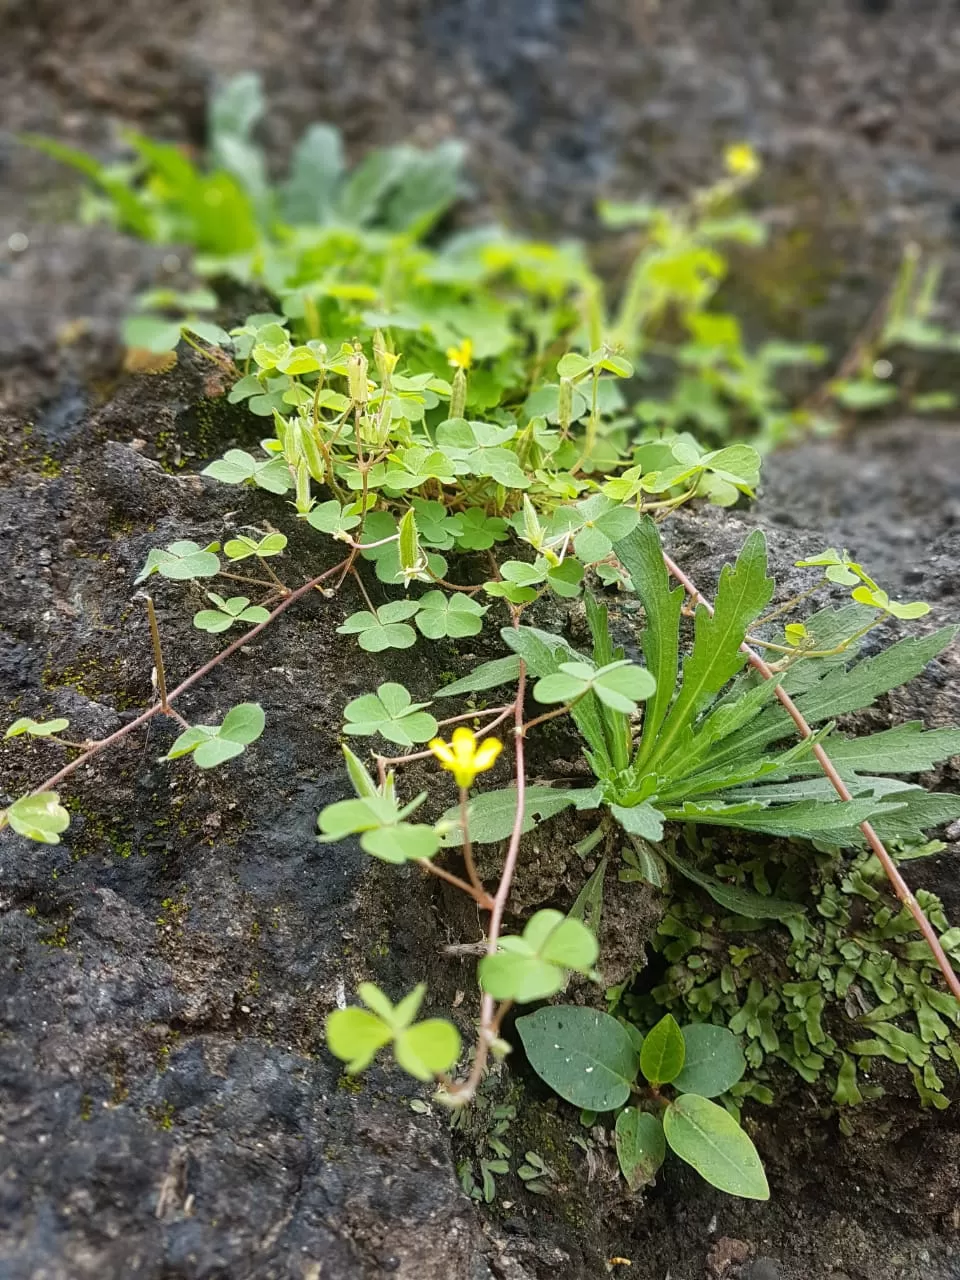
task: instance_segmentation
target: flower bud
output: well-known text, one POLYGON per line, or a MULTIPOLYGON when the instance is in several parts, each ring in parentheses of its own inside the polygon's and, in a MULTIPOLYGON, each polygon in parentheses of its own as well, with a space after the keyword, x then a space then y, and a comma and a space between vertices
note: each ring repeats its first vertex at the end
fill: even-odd
POLYGON ((366 404, 368 397, 368 389, 367 380, 368 362, 362 351, 358 349, 347 359, 348 381, 348 389, 351 400, 356 404, 366 404))
POLYGON ((568 377, 561 377, 558 398, 558 420, 562 431, 567 432, 571 426, 573 410, 573 381, 568 377))
POLYGON ((452 384, 452 390, 449 408, 449 415, 451 419, 464 417, 465 411, 467 382, 465 370, 461 367, 456 370, 452 384))

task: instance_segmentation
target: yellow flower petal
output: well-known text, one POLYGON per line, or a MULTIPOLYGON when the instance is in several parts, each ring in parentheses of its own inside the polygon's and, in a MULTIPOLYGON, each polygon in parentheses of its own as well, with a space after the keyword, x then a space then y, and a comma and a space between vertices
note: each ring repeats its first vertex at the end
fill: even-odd
POLYGON ((492 767, 502 750, 502 742, 495 738, 487 738, 481 743, 474 757, 474 764, 477 771, 484 771, 492 767))
POLYGON ((450 769, 454 767, 455 761, 453 754, 449 746, 443 739, 435 738, 428 743, 428 748, 442 764, 446 768, 450 769))
POLYGON ((491 768, 502 750, 502 743, 496 738, 487 738, 478 746, 475 733, 465 726, 459 726, 453 733, 449 744, 438 738, 430 741, 429 749, 440 762, 443 768, 453 773, 457 785, 465 789, 470 787, 474 781, 477 773, 491 768))

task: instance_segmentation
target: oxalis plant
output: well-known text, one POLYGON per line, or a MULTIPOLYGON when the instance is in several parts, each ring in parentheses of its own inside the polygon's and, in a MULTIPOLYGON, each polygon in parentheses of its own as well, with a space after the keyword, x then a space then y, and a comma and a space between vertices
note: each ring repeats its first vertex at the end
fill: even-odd
MULTIPOLYGON (((331 1013, 327 1043, 356 1072, 389 1047, 399 1065, 457 1107, 471 1101, 491 1061, 509 1052, 503 1022, 515 1007, 553 999, 574 976, 591 981, 598 961, 595 921, 547 908, 506 932, 510 893, 525 833, 567 808, 594 815, 594 834, 632 877, 659 885, 676 873, 740 917, 798 917, 804 908, 708 874, 665 839, 669 821, 720 826, 869 849, 890 878, 955 995, 960 987, 939 939, 886 848, 960 813, 957 797, 931 795, 887 776, 921 770, 953 749, 943 737, 912 727, 850 741, 832 723, 918 673, 953 637, 949 628, 860 659, 859 645, 881 623, 925 614, 923 603, 892 601, 853 559, 834 548, 809 562, 814 584, 850 586, 855 599, 770 631, 787 607, 765 613, 773 594, 762 536, 754 533, 721 579, 715 610, 663 551, 656 525, 694 498, 728 506, 755 491, 761 459, 744 441, 709 450, 685 430, 698 415, 628 400, 644 346, 677 321, 691 333, 684 405, 699 378, 728 406, 731 393, 705 353, 722 329, 724 370, 733 359, 731 327, 706 309, 726 267, 715 246, 744 225, 717 215, 756 168, 747 150, 727 157, 728 176, 675 215, 607 210, 623 226, 650 226, 620 309, 610 309, 578 252, 487 233, 429 249, 420 240, 452 198, 448 155, 437 186, 407 179, 431 168, 421 155, 383 153, 349 177, 329 134, 315 134, 297 155, 311 203, 260 186, 247 147, 255 113, 215 111, 215 169, 201 173, 175 151, 134 142, 139 167, 120 175, 94 174, 126 225, 156 240, 179 234, 211 254, 210 269, 266 284, 278 306, 229 332, 161 315, 166 331, 135 329, 129 339, 163 351, 179 340, 194 346, 232 382, 229 398, 265 423, 259 451, 230 449, 203 473, 233 491, 256 488, 275 496, 281 529, 231 527, 215 542, 182 539, 150 551, 137 579, 150 623, 157 701, 107 739, 84 743, 63 737, 69 723, 20 718, 7 735, 73 753, 66 765, 0 812, 0 826, 55 844, 70 824, 56 789, 90 758, 162 715, 180 728, 165 758, 174 767, 218 768, 270 732, 258 704, 213 709, 196 725, 181 718, 177 700, 299 602, 320 592, 341 615, 340 631, 368 653, 475 635, 500 623, 504 653, 419 703, 403 685, 385 679, 344 708, 345 766, 355 793, 320 814, 321 840, 356 837, 369 856, 440 878, 475 901, 485 920, 475 1043, 461 1072, 461 1034, 449 1019, 425 1016, 422 984, 396 1002, 367 982, 357 991, 364 1006, 331 1013), (198 631, 234 639, 171 689, 149 590, 160 583, 182 584, 198 631), (527 734, 565 716, 581 735, 595 785, 575 789, 527 778, 527 734), (638 663, 613 644, 599 587, 638 594, 645 616, 638 663), (584 603, 593 643, 586 653, 528 622, 542 599, 584 603), (402 794, 402 767, 433 758, 453 782, 456 801, 439 818, 433 797, 402 794), (296 523, 343 554, 329 568, 296 583, 287 540, 296 523), (212 191, 247 208, 243 243, 226 245, 205 212, 212 191), (485 884, 472 853, 477 844, 504 844, 497 885, 485 884), (514 785, 483 792, 476 782, 505 757, 514 785), (681 617, 693 611, 693 643, 681 665, 681 617), (438 700, 468 697, 468 709, 437 719, 438 700), (401 754, 361 751, 363 738, 389 743, 401 754), (476 700, 505 687, 500 703, 480 706, 476 700)), ((627 1178, 652 1170, 657 1115, 672 1148, 718 1185, 752 1196, 766 1189, 750 1142, 713 1097, 737 1085, 694 1073, 696 1028, 682 1032, 683 1056, 670 1022, 640 1046, 637 1030, 613 1018, 639 1058, 620 1061, 627 1100, 641 1075, 652 1085, 617 1121, 627 1178), (721 1170, 690 1135, 698 1127, 726 1152, 721 1170), (660 1039, 674 1056, 651 1067, 660 1039)))

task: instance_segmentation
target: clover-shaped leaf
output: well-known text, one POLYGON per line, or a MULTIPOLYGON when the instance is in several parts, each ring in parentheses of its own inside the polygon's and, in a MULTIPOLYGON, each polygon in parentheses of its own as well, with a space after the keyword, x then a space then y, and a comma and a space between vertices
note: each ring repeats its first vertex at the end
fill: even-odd
POLYGON ((415 498, 412 503, 421 540, 424 544, 440 549, 449 549, 454 545, 454 541, 463 531, 463 524, 459 515, 449 515, 444 505, 439 502, 415 498))
POLYGON ((377 693, 364 695, 348 703, 344 711, 345 719, 344 732, 349 735, 370 736, 377 733, 391 742, 407 747, 423 742, 436 736, 438 728, 435 718, 422 709, 429 703, 413 703, 407 689, 399 683, 387 682, 378 687, 377 693))
POLYGON ((260 737, 265 725, 265 715, 258 703, 244 703, 232 708, 219 726, 197 725, 186 730, 179 736, 163 759, 172 760, 191 753, 197 766, 204 769, 214 767, 241 754, 245 748, 260 737))
POLYGON ((240 596, 226 599, 216 593, 208 592, 206 597, 214 604, 215 608, 198 611, 194 616, 193 623, 196 628, 215 634, 222 632, 238 622, 257 624, 267 621, 270 616, 269 611, 260 606, 251 606, 248 598, 240 596))
POLYGON ((187 580, 214 576, 220 569, 219 559, 211 550, 202 548, 194 541, 182 540, 170 544, 164 549, 155 548, 150 551, 144 566, 134 581, 137 585, 156 573, 171 580, 187 580))
POLYGON ((448 598, 441 590, 430 591, 419 600, 420 610, 416 617, 416 625, 426 637, 437 640, 444 637, 461 638, 478 634, 482 628, 482 619, 487 610, 484 606, 479 605, 473 597, 460 593, 448 598))
POLYGON ((638 702, 650 696, 655 691, 656 683, 649 671, 626 660, 621 660, 597 669, 585 662, 568 662, 560 664, 557 672, 540 679, 535 686, 533 693, 536 701, 547 704, 574 701, 592 690, 600 701, 613 710, 629 715, 636 711, 638 702))
POLYGON ((360 647, 370 652, 380 652, 389 648, 405 649, 413 646, 416 641, 416 631, 405 621, 416 615, 420 608, 420 601, 403 600, 391 602, 379 607, 376 612, 362 611, 351 615, 337 630, 339 634, 357 634, 360 647))
POLYGON ((508 535, 508 529, 505 521, 499 517, 489 517, 479 508, 471 507, 458 516, 463 531, 456 537, 457 545, 464 550, 487 550, 497 542, 504 541, 508 535))
POLYGON ((595 937, 581 921, 565 916, 559 911, 548 909, 537 912, 528 922, 521 937, 510 936, 499 939, 499 952, 481 959, 478 969, 482 989, 496 999, 508 999, 525 1002, 548 998, 563 989, 570 970, 589 975, 598 955, 598 945, 595 937))
POLYGON ((44 722, 37 721, 30 717, 20 717, 10 725, 4 734, 4 739, 14 738, 25 734, 34 737, 49 737, 60 733, 69 727, 70 721, 66 718, 58 718, 44 722))
POLYGON ((283 494, 293 487, 293 481, 288 467, 283 458, 257 459, 244 450, 232 449, 227 451, 223 458, 210 463, 201 473, 221 482, 234 485, 250 482, 271 493, 283 494))
POLYGON ((839 552, 833 548, 829 548, 824 552, 818 555, 795 563, 797 567, 823 567, 825 577, 832 582, 842 585, 854 586, 863 581, 865 576, 861 566, 852 560, 845 551, 839 552))
POLYGON ((59 844, 59 835, 69 827, 69 812, 59 804, 58 792, 48 791, 33 795, 24 796, 15 801, 4 811, 0 811, 0 820, 4 819, 17 833, 37 842, 49 844, 59 844))
POLYGON ((902 603, 890 600, 887 591, 862 585, 851 591, 852 598, 859 603, 874 607, 902 620, 911 620, 924 616, 930 612, 930 605, 924 602, 902 603))
POLYGON ((320 841, 326 843, 354 834, 359 835, 361 848, 373 856, 394 864, 431 857, 439 850, 440 841, 433 827, 423 824, 409 824, 404 819, 423 803, 423 794, 401 809, 392 793, 378 792, 340 801, 326 807, 319 815, 320 841))
POLYGON ((272 532, 259 539, 255 539, 245 535, 240 535, 236 538, 227 541, 224 545, 223 550, 228 559, 236 561, 254 556, 265 558, 281 554, 287 545, 287 537, 280 533, 272 532))
POLYGON ((576 505, 575 509, 582 524, 574 539, 574 549, 578 558, 585 563, 590 564, 609 556, 613 548, 613 544, 631 533, 639 521, 639 514, 635 509, 614 501, 605 494, 596 494, 576 505))
POLYGON ((344 505, 334 499, 317 505, 305 516, 306 521, 315 529, 341 540, 360 524, 361 520, 359 504, 355 503, 344 505))
POLYGON ((392 1042, 397 1065, 418 1079, 429 1082, 449 1070, 459 1057, 461 1042, 459 1033, 452 1023, 440 1018, 427 1019, 418 1023, 414 1021, 427 991, 422 983, 395 1006, 374 984, 362 983, 357 991, 367 1009, 350 1008, 333 1011, 326 1020, 327 1044, 333 1054, 347 1063, 347 1071, 352 1075, 366 1068, 380 1049, 392 1042))
POLYGON ((547 581, 550 587, 559 595, 565 598, 576 598, 579 594, 584 575, 583 565, 573 557, 569 557, 559 564, 549 568, 547 574, 547 581))

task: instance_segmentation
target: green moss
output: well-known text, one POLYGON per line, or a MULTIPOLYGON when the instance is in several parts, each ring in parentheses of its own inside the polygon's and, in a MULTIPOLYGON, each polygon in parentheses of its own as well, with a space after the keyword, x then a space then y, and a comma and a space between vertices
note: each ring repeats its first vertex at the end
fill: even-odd
POLYGON ((176 1112, 173 1104, 168 1101, 164 1102, 155 1106, 148 1106, 145 1111, 156 1127, 162 1131, 169 1131, 173 1128, 176 1112))
POLYGON ((93 653, 88 657, 82 652, 75 661, 60 669, 48 664, 41 673, 41 683, 45 689, 52 690, 70 688, 92 701, 105 701, 110 703, 119 711, 138 709, 140 705, 138 700, 125 692, 126 673, 122 659, 118 657, 105 666, 102 653, 93 653))
POLYGON ((71 855, 75 860, 95 854, 102 855, 110 854, 125 860, 130 858, 134 851, 134 844, 129 827, 109 820, 101 813, 88 805, 78 796, 67 796, 61 801, 74 818, 83 820, 71 826, 70 839, 71 855))
POLYGON ((339 1077, 337 1083, 338 1090, 354 1094, 360 1094, 364 1092, 365 1088, 364 1081, 359 1077, 342 1073, 339 1077))
MULTIPOLYGON (((960 1014, 952 997, 940 990, 932 958, 909 913, 892 896, 878 862, 866 852, 847 862, 838 853, 798 854, 789 850, 715 864, 717 873, 760 892, 800 899, 813 869, 812 908, 759 937, 754 922, 722 917, 691 895, 678 894, 670 904, 653 943, 669 965, 660 984, 647 994, 626 997, 622 1006, 640 1026, 652 1025, 667 1008, 683 1022, 707 1020, 726 1025, 742 1039, 750 1071, 733 1095, 773 1102, 774 1060, 787 1064, 807 1085, 826 1085, 836 1106, 846 1108, 881 1097, 884 1088, 876 1081, 876 1058, 884 1058, 913 1080, 922 1105, 943 1108, 960 1086, 960 1014)), ((917 899, 938 932, 947 936, 948 925, 939 898, 919 889, 917 899)), ((709 837, 702 840, 703 852, 719 854, 722 847, 709 837)), ((944 943, 954 952, 960 951, 960 939, 954 930, 944 943)))
POLYGON ((93 1110, 93 1100, 91 1095, 85 1093, 81 1098, 79 1116, 82 1121, 87 1122, 91 1121, 93 1110))

